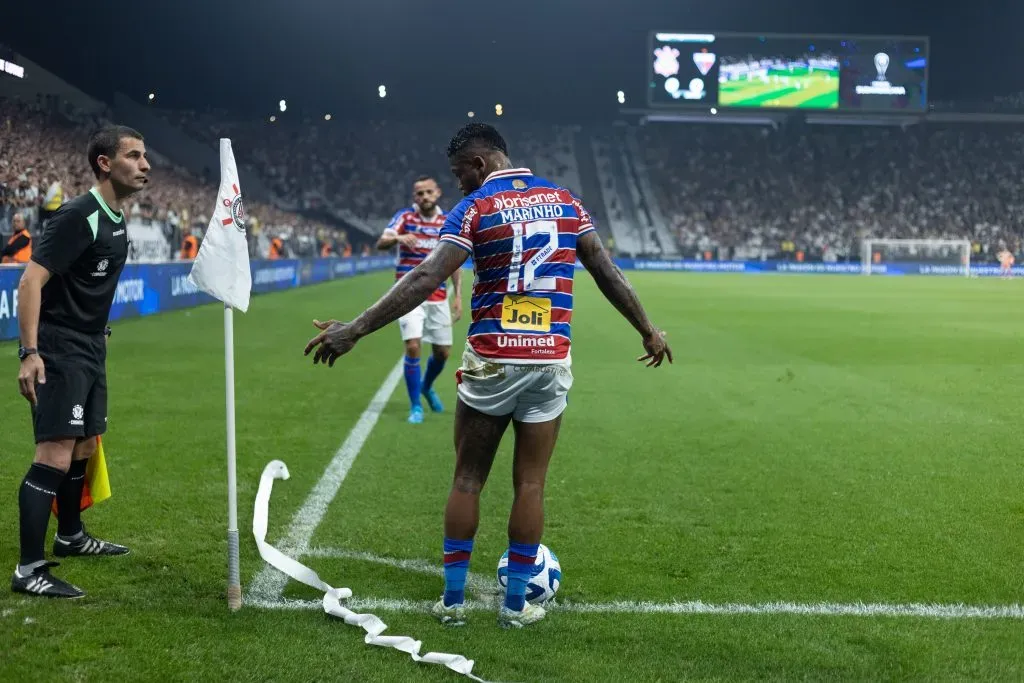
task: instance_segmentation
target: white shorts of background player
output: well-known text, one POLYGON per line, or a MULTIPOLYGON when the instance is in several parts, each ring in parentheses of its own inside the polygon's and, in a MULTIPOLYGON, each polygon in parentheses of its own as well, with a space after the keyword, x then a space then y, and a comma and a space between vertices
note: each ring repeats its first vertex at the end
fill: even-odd
POLYGON ((402 340, 420 339, 424 342, 444 346, 452 346, 452 325, 450 309, 447 300, 437 302, 424 302, 398 320, 402 340))

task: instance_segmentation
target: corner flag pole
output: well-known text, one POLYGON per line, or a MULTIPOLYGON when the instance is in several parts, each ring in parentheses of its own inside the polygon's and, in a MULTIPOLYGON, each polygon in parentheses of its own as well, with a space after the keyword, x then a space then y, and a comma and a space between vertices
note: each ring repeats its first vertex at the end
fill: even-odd
POLYGON ((228 576, 227 595, 229 608, 233 611, 240 609, 242 602, 240 581, 236 473, 236 437, 233 320, 233 309, 248 311, 252 286, 244 209, 240 185, 230 139, 220 138, 220 158, 221 180, 213 213, 188 278, 196 287, 224 303, 226 442, 228 500, 228 576))
POLYGON ((228 550, 228 579, 227 594, 229 610, 235 611, 241 608, 242 602, 240 581, 236 475, 236 444, 233 333, 233 308, 225 303, 224 312, 226 404, 226 425, 228 508, 227 546, 228 550))

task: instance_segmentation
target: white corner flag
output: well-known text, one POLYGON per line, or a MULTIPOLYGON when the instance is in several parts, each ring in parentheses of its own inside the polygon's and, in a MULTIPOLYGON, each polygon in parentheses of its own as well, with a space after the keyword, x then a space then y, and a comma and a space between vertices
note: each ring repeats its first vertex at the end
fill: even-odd
POLYGON ((233 308, 246 312, 249 306, 251 282, 245 219, 240 186, 230 139, 220 138, 220 185, 211 219, 190 273, 189 278, 198 288, 224 303, 227 452, 228 512, 228 579, 227 594, 229 610, 239 610, 242 601, 240 581, 237 512, 233 329, 233 308))
POLYGON ((246 312, 249 304, 251 287, 251 276, 248 255, 245 218, 239 181, 230 139, 220 138, 220 185, 214 211, 189 277, 198 288, 234 308, 246 312))

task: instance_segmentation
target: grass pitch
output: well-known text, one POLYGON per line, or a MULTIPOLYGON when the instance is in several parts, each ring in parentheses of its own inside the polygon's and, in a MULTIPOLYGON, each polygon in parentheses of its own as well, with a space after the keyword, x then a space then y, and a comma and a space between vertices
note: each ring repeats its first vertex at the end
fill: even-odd
MULTIPOLYGON (((573 352, 575 381, 549 479, 545 539, 563 562, 561 602, 581 606, 629 601, 663 605, 697 599, 713 605, 927 603, 1005 606, 1023 602, 1020 549, 1024 543, 1024 478, 1017 441, 1022 390, 1020 283, 994 280, 629 273, 655 321, 669 331, 677 363, 651 371, 632 361, 641 351, 636 335, 602 298, 587 275, 579 276, 573 352)), ((57 571, 90 592, 82 602, 58 603, 0 593, 0 680, 461 681, 444 669, 415 664, 404 654, 363 645, 362 632, 314 610, 245 609, 232 615, 224 602, 226 503, 221 308, 207 307, 118 323, 110 343, 110 428, 105 440, 115 497, 84 514, 92 532, 132 546, 128 558, 66 560, 57 571)), ((448 411, 414 427, 404 423, 408 402, 400 384, 311 539, 318 551, 303 559, 329 583, 351 587, 359 599, 389 599, 401 609, 378 612, 393 633, 424 640, 422 651, 457 652, 476 660, 475 673, 489 680, 518 681, 821 679, 1024 679, 1022 620, 790 614, 658 614, 560 611, 524 632, 500 632, 490 611, 474 611, 469 628, 445 631, 417 607, 442 591, 438 575, 380 563, 383 558, 439 568, 442 512, 452 469, 453 360, 438 383, 448 411)), ((293 477, 274 486, 269 540, 276 543, 398 358, 402 348, 395 326, 368 338, 331 370, 313 366, 300 354, 317 316, 352 317, 391 284, 391 275, 382 273, 254 299, 249 314, 236 316, 239 497, 244 590, 263 567, 251 535, 252 506, 261 470, 274 457, 286 461, 293 477)), ((10 384, 1 398, 0 551, 11 570, 17 559, 17 487, 32 455, 28 409, 14 388, 15 345, 5 344, 10 384)), ((489 581, 505 544, 506 515, 511 498, 510 448, 504 444, 483 497, 482 523, 470 571, 489 581)), ((316 601, 316 592, 289 583, 282 597, 316 601)), ((457 349, 467 325, 456 328, 457 349)))
POLYGON ((779 108, 838 109, 839 99, 839 73, 820 70, 811 71, 806 67, 796 67, 791 69, 769 69, 766 79, 744 77, 738 80, 721 83, 719 89, 719 103, 724 106, 762 108, 766 107, 779 108))

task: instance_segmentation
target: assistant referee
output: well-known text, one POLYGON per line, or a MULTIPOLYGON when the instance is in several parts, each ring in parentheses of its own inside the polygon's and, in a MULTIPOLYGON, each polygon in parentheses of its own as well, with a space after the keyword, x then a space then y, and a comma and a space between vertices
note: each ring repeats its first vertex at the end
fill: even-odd
POLYGON ((146 187, 150 167, 141 133, 124 126, 105 126, 91 135, 86 153, 97 182, 89 192, 62 205, 45 224, 20 281, 18 292, 20 391, 31 404, 36 447, 35 458, 19 489, 20 533, 20 560, 12 579, 12 591, 47 597, 76 598, 86 595, 81 589, 52 575, 49 570, 59 563, 45 561, 44 544, 53 499, 58 501, 58 527, 53 547, 55 557, 128 554, 127 547, 95 538, 85 531, 80 515, 80 502, 88 459, 96 450, 96 436, 105 432, 107 416, 106 345, 107 324, 118 280, 128 256, 128 239, 122 207, 124 200, 146 187))

